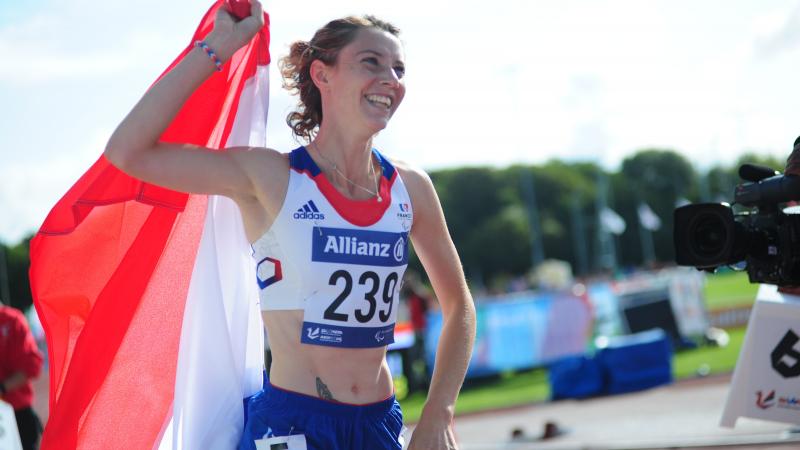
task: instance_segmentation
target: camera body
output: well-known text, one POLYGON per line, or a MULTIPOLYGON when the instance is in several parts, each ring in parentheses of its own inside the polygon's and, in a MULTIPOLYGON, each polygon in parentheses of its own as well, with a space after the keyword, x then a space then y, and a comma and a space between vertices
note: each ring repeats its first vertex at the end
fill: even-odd
POLYGON ((792 214, 790 210, 781 209, 784 203, 794 200, 800 200, 800 176, 784 176, 766 167, 745 164, 740 167, 739 174, 747 182, 737 186, 734 195, 734 203, 750 209, 736 213, 728 203, 704 203, 687 205, 676 209, 674 213, 674 242, 677 264, 714 272, 717 267, 745 263, 750 282, 790 286, 800 286, 800 214, 792 214))

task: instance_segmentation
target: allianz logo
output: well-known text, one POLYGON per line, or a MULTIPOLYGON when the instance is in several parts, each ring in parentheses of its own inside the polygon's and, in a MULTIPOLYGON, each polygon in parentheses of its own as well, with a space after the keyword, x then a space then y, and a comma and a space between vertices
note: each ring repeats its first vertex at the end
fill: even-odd
POLYGON ((315 204, 314 204, 313 200, 309 200, 309 201, 299 208, 297 210, 293 215, 293 219, 325 220, 325 215, 319 211, 315 204))
POLYGON ((382 257, 388 257, 392 256, 398 261, 402 261, 405 248, 402 236, 394 245, 394 250, 391 243, 369 242, 360 240, 354 236, 336 236, 328 235, 323 252, 328 253, 369 256, 382 257))

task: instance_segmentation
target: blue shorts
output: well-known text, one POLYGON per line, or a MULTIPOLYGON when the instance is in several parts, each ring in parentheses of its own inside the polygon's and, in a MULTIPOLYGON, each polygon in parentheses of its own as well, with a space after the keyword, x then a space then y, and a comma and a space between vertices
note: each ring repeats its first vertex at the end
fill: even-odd
MULTIPOLYGON (((256 450, 255 440, 292 435, 304 435, 308 450, 347 450, 358 449, 381 450, 402 450, 400 437, 403 428, 401 407, 393 395, 385 400, 365 405, 356 405, 335 402, 281 389, 266 382, 262 391, 251 397, 247 404, 246 421, 242 438, 238 450, 256 450)), ((292 446, 275 446, 275 448, 285 448, 292 449, 292 446)))

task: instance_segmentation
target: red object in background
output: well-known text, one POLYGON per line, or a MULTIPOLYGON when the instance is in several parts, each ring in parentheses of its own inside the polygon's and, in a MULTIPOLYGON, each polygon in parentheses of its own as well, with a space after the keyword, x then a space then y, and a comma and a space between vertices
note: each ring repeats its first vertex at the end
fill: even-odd
POLYGON ((23 313, 16 309, 0 304, 0 356, 0 381, 4 381, 16 373, 23 373, 26 377, 24 384, 1 395, 0 398, 11 405, 16 410, 20 410, 31 406, 34 399, 33 385, 31 380, 39 376, 43 362, 43 357, 39 350, 23 313))
POLYGON ((251 8, 251 4, 249 0, 225 0, 224 5, 227 11, 231 12, 234 17, 240 20, 250 16, 251 8))

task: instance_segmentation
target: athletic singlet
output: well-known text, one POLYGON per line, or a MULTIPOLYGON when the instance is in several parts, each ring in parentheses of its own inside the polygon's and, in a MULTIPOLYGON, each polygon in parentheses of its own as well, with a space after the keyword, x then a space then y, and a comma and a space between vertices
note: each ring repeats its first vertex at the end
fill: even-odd
POLYGON ((253 244, 262 310, 304 310, 304 318, 301 332, 301 343, 352 348, 382 347, 393 342, 400 287, 408 259, 408 242, 413 216, 410 197, 396 169, 374 149, 374 154, 381 166, 380 197, 362 201, 347 199, 327 180, 303 146, 291 152, 289 158, 291 167, 287 193, 282 207, 269 230, 253 244))

